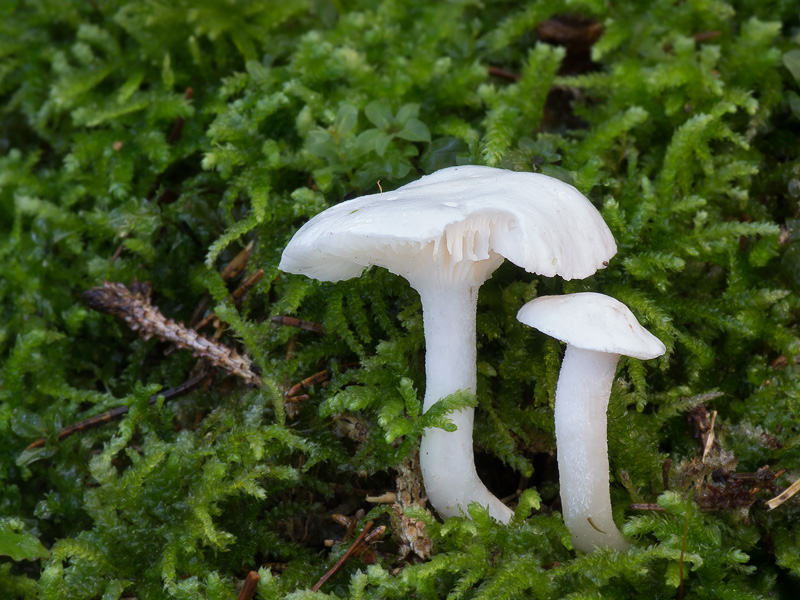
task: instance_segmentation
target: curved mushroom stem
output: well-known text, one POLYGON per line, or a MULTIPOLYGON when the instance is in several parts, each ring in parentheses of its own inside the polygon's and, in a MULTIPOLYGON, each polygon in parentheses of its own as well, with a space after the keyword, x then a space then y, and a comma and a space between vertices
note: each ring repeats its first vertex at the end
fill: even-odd
MULTIPOLYGON (((415 282, 422 299, 424 328, 426 347, 426 390, 423 409, 426 413, 437 401, 459 390, 476 392, 476 315, 478 287, 470 284, 424 285, 415 282)), ((472 440, 474 409, 468 408, 448 415, 458 429, 451 433, 435 427, 426 430, 420 445, 420 464, 427 496, 435 510, 443 517, 466 515, 469 503, 476 502, 488 508, 490 516, 506 524, 512 516, 512 511, 490 492, 480 480, 475 469, 472 440)))
POLYGON ((564 521, 571 533, 574 548, 590 553, 596 547, 609 547, 619 550, 627 549, 628 545, 612 518, 609 488, 609 471, 607 433, 607 408, 616 365, 620 355, 581 349, 568 344, 556 389, 555 412, 555 427, 562 510, 564 521))

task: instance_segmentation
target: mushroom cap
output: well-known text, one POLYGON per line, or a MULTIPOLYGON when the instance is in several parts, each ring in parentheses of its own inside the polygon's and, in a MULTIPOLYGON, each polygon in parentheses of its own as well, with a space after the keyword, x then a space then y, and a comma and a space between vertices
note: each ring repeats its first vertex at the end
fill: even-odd
POLYGON ((445 269, 465 260, 475 262, 490 259, 496 268, 503 256, 526 270, 548 276, 559 275, 565 279, 588 277, 617 253, 613 236, 595 207, 575 188, 556 179, 539 174, 516 172, 481 166, 460 166, 443 169, 391 192, 369 195, 340 203, 315 216, 297 232, 284 251, 280 265, 282 270, 326 281, 336 281, 358 276, 366 267, 377 265, 404 276, 434 264, 445 269))
POLYGON ((522 322, 566 343, 583 349, 629 356, 643 360, 655 358, 665 353, 666 349, 661 341, 640 325, 633 313, 625 305, 613 298, 599 293, 584 292, 555 296, 542 296, 527 303, 518 311, 517 319, 522 322))

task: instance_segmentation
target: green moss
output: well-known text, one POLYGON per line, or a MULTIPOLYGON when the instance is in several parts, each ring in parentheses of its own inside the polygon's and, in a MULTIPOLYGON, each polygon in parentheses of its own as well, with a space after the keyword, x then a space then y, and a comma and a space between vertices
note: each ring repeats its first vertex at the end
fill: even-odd
POLYGON ((799 45, 796 3, 735 1, 655 2, 437 2, 378 0, 279 2, 204 0, 165 2, 11 0, 0 8, 0 514, 46 545, 52 556, 37 562, 0 557, 0 594, 5 598, 233 598, 245 573, 261 569, 260 598, 675 598, 683 570, 684 598, 792 597, 799 576, 797 500, 769 512, 760 499, 748 511, 700 511, 681 475, 698 450, 685 414, 703 401, 717 412, 717 437, 745 471, 788 469, 781 486, 800 477, 798 358, 799 83, 793 61, 799 45), (348 197, 391 189, 445 166, 471 163, 542 172, 573 183, 597 205, 615 235, 620 250, 606 269, 583 281, 548 280, 505 264, 481 290, 478 319, 478 396, 454 395, 437 413, 419 414, 424 381, 420 300, 404 281, 378 268, 349 281, 324 285, 276 269, 286 241, 309 217, 348 197), (517 308, 539 294, 600 290, 626 303, 668 349, 658 361, 621 361, 608 412, 615 517, 635 544, 629 552, 576 555, 559 516, 552 410, 562 347, 515 321, 517 308), (347 543, 328 551, 321 541, 341 536, 329 513, 371 508, 362 495, 394 488, 396 471, 427 425, 448 426, 447 410, 476 405, 476 450, 482 477, 502 496, 527 488, 511 526, 498 526, 479 508, 443 523, 417 509, 434 546, 430 562, 397 562, 398 532, 386 508, 373 508, 367 517, 389 528, 370 567, 354 559, 318 593, 307 591, 343 555, 347 543), (82 306, 80 293, 104 281, 150 281, 163 313, 187 322, 203 297, 227 327, 223 342, 240 346, 260 370, 265 386, 251 390, 219 372, 211 384, 168 403, 149 398, 188 379, 196 359, 137 338, 123 323, 82 306), (217 272, 252 240, 255 246, 244 275, 264 268, 264 276, 239 307, 226 299, 232 287, 217 272), (59 428, 122 404, 131 407, 123 420, 58 441, 59 428), (287 410, 282 397, 288 386, 324 369, 331 376, 305 390, 310 398, 287 410), (565 13, 579 36, 560 44, 538 25, 565 13), (321 323, 325 334, 274 326, 267 317, 282 315, 321 323), (631 501, 658 502, 663 512, 643 514, 627 509, 631 501), (670 458, 673 490, 664 490, 663 463, 670 458), (44 448, 25 451, 27 444, 44 435, 44 448), (602 25, 602 36, 590 36, 587 23, 602 25))

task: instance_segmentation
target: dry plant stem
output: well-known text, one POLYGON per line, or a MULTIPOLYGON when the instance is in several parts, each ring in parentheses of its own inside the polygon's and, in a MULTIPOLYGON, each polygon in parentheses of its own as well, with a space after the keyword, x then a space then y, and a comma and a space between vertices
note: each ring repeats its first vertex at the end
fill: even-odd
MULTIPOLYGON (((169 145, 173 145, 177 143, 181 136, 184 123, 184 117, 178 117, 175 122, 172 130, 167 140, 169 145)), ((192 87, 188 87, 185 92, 184 97, 187 101, 192 99, 194 92, 192 87)))
POLYGON ((313 385, 327 381, 330 377, 330 373, 327 369, 316 373, 294 385, 286 392, 285 396, 288 398, 298 396, 313 385))
POLYGON ((685 518, 685 524, 682 539, 679 566, 679 575, 680 585, 679 589, 678 600, 682 600, 684 588, 684 573, 683 569, 685 550, 688 535, 689 521, 689 512, 687 511, 685 518))
POLYGON ((779 495, 766 502, 767 505, 770 510, 776 508, 785 502, 797 493, 800 489, 800 478, 792 484, 792 485, 779 495))
POLYGON ((255 571, 251 571, 246 577, 238 595, 236 600, 252 600, 257 589, 257 586, 260 580, 260 575, 255 571))
MULTIPOLYGON (((228 296, 226 300, 234 302, 237 305, 239 305, 244 296, 264 277, 264 270, 259 269, 247 278, 233 293, 228 296)), ((214 312, 210 313, 193 328, 199 330, 206 326, 216 318, 214 312)))
MULTIPOLYGON (((243 271, 247 264, 254 248, 254 243, 252 240, 247 246, 236 255, 220 272, 220 276, 224 282, 228 282, 237 277, 243 271)), ((189 322, 193 327, 197 328, 196 325, 201 319, 207 309, 211 299, 210 295, 206 293, 201 300, 195 309, 189 322)))
MULTIPOLYGON (((426 348, 426 388, 423 411, 427 412, 441 399, 460 390, 474 393, 476 389, 476 309, 478 290, 476 285, 451 283, 436 288, 416 282, 414 286, 421 294, 426 348)), ((435 427, 425 430, 420 447, 420 465, 428 501, 442 517, 468 515, 468 503, 475 502, 487 508, 492 518, 505 523, 510 520, 513 512, 488 490, 479 478, 474 464, 473 439, 474 408, 467 408, 448 415, 458 429, 451 433, 435 427)))
POLYGON ((712 412, 711 418, 710 427, 706 441, 703 451, 701 462, 705 463, 707 457, 712 447, 715 440, 714 427, 717 414, 716 410, 712 412))
POLYGON ((660 512, 664 512, 667 510, 657 504, 653 503, 634 503, 629 505, 630 510, 642 510, 660 512))
POLYGON ((500 67, 493 66, 489 66, 488 71, 489 75, 503 79, 516 82, 521 79, 521 75, 511 72, 500 67))
POLYGON ((248 262, 254 247, 254 242, 250 241, 245 248, 240 251, 223 269, 220 273, 222 279, 227 282, 237 277, 244 269, 248 262))
POLYGON ((190 350, 195 356, 205 358, 214 366, 228 371, 240 377, 252 385, 261 385, 261 380, 251 369, 251 363, 247 358, 220 343, 210 340, 194 331, 165 317, 158 308, 152 305, 148 297, 143 293, 130 291, 123 284, 106 282, 103 286, 86 291, 83 295, 84 300, 95 310, 113 315, 122 319, 146 340, 154 337, 173 343, 180 348, 190 350))
POLYGON ((302 320, 294 317, 284 316, 275 316, 270 317, 270 321, 276 325, 287 326, 322 334, 324 330, 321 324, 302 320))
POLYGON ((571 532, 574 548, 590 553, 596 547, 608 547, 623 550, 629 546, 612 519, 609 485, 609 471, 607 433, 607 410, 611 387, 619 355, 615 354, 584 350, 568 344, 563 362, 556 392, 555 411, 555 426, 559 475, 564 523, 571 532))
MULTIPOLYGON (((130 406, 126 405, 118 407, 65 427, 59 431, 58 437, 60 441, 76 433, 96 428, 121 418, 130 411, 130 406)), ((178 386, 168 390, 164 390, 152 395, 149 399, 149 404, 153 404, 161 397, 168 401, 183 395, 209 378, 209 374, 204 372, 189 379, 178 386)), ((44 447, 46 442, 46 438, 39 438, 28 446, 26 450, 44 447)))
POLYGON ((311 588, 311 591, 317 591, 351 559, 361 550, 364 540, 372 527, 373 521, 368 521, 357 539, 331 569, 323 575, 319 581, 311 588))

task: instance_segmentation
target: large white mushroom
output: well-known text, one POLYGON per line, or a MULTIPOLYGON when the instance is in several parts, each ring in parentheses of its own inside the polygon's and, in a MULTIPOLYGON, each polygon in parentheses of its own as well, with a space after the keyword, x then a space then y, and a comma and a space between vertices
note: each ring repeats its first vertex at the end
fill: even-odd
MULTIPOLYGON (((506 258, 529 271, 567 279, 588 277, 617 252, 613 237, 596 208, 573 187, 547 176, 476 166, 446 168, 391 192, 362 197, 338 204, 314 217, 297 232, 283 253, 280 269, 331 282, 358 276, 365 268, 376 264, 406 278, 421 296, 426 350, 426 388, 423 410, 428 411, 438 400, 460 390, 476 392, 476 306, 479 287, 506 258)), ((472 445, 474 409, 465 409, 449 416, 458 429, 454 433, 435 428, 427 430, 421 443, 420 462, 427 496, 438 513, 444 517, 465 514, 471 501, 487 507, 492 517, 506 523, 513 513, 482 484, 475 469, 472 445)))
POLYGON ((612 518, 609 487, 609 469, 607 435, 607 409, 616 366, 621 354, 644 360, 657 357, 665 353, 665 345, 640 325, 629 309, 618 301, 602 294, 586 292, 557 296, 543 296, 529 302, 518 311, 518 320, 564 342, 567 346, 557 385, 555 404, 555 428, 562 512, 566 526, 571 531, 574 548, 590 553, 596 547, 609 547, 623 551, 628 545, 612 518))

